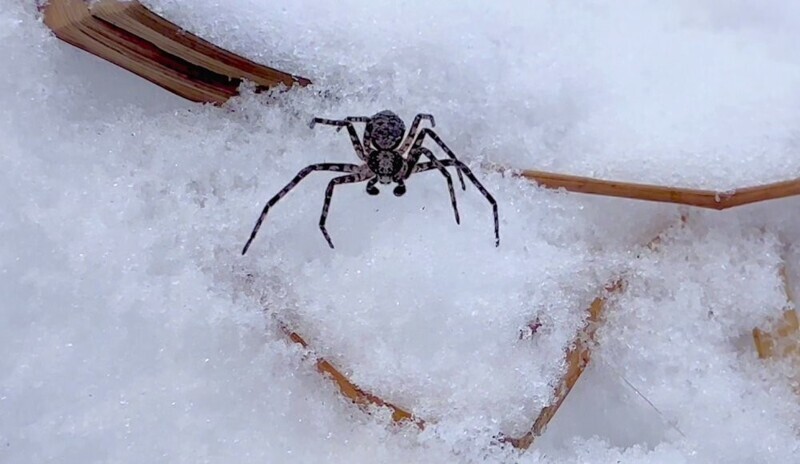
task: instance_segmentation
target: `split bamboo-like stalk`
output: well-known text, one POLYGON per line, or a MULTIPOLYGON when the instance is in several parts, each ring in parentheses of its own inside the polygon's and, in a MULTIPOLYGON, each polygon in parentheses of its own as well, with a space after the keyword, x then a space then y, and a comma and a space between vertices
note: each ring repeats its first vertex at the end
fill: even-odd
POLYGON ((310 84, 310 80, 261 65, 222 49, 184 30, 155 14, 137 2, 125 2, 106 0, 90 5, 87 0, 51 0, 43 9, 45 24, 62 40, 117 65, 191 101, 221 104, 238 94, 238 88, 245 79, 254 83, 257 92, 282 85, 289 87, 296 84, 303 86, 310 84))

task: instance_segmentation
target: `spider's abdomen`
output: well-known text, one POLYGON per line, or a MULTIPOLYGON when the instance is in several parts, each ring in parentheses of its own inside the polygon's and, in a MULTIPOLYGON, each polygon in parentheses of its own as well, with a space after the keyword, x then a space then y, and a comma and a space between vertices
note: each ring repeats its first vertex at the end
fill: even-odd
POLYGON ((370 153, 367 162, 369 169, 379 177, 392 177, 401 172, 405 163, 403 158, 395 152, 382 150, 377 150, 370 153))
POLYGON ((390 111, 381 111, 370 118, 365 129, 365 138, 371 139, 371 145, 380 150, 391 150, 398 147, 402 143, 405 130, 405 125, 400 117, 390 111))

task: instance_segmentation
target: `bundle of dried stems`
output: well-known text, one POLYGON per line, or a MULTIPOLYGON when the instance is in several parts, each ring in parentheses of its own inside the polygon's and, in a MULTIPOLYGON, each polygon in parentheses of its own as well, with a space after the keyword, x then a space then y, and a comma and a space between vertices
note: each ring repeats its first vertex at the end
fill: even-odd
POLYGON ((238 89, 245 80, 253 82, 257 91, 280 86, 308 85, 311 81, 254 62, 222 49, 182 29, 134 1, 103 0, 91 3, 87 0, 50 0, 43 8, 45 24, 62 40, 130 71, 180 96, 196 102, 221 104, 238 94, 238 89))

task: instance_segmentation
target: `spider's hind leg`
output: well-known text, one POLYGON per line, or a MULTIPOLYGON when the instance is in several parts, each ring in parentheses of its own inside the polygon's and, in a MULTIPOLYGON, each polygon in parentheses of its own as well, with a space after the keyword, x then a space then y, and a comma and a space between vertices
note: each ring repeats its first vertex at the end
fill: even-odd
POLYGON ((281 199, 289 193, 300 181, 313 172, 320 171, 348 172, 357 173, 361 167, 355 164, 341 163, 318 163, 306 167, 299 171, 297 175, 284 187, 266 203, 242 251, 242 256, 246 253, 256 236, 263 222, 271 208, 281 199))

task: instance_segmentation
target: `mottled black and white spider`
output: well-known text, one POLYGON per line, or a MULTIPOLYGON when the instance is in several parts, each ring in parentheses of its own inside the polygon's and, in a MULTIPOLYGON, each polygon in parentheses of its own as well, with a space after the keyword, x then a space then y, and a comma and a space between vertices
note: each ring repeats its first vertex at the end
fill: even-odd
POLYGON ((466 189, 462 175, 466 175, 493 207, 496 246, 499 246, 499 230, 498 209, 496 201, 477 179, 469 168, 455 156, 452 151, 432 129, 426 127, 417 134, 421 120, 426 119, 435 127, 433 115, 421 114, 416 116, 406 136, 404 123, 400 117, 387 109, 369 117, 348 117, 343 120, 334 120, 314 118, 309 127, 319 124, 337 126, 337 131, 346 128, 358 157, 362 160, 364 164, 334 163, 312 164, 303 169, 265 205, 243 250, 243 255, 247 252, 269 210, 304 178, 311 173, 317 171, 345 172, 349 174, 332 179, 326 190, 319 226, 329 246, 333 249, 333 244, 325 226, 327 216, 334 189, 337 185, 367 181, 366 192, 371 195, 377 195, 379 191, 375 184, 397 183, 392 193, 401 197, 406 191, 405 182, 412 174, 437 169, 446 178, 456 222, 460 222, 453 183, 447 167, 456 167, 462 188, 466 189), (422 146, 426 135, 435 141, 450 158, 438 160, 430 150, 422 146), (362 143, 352 123, 366 123, 362 143), (430 161, 419 163, 421 156, 426 157, 430 161))

